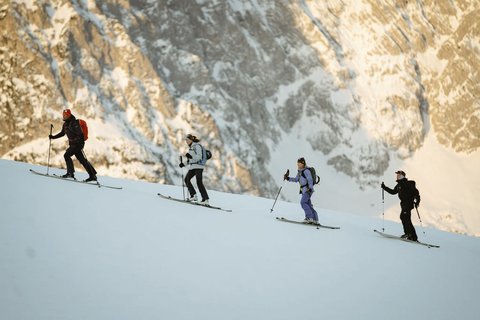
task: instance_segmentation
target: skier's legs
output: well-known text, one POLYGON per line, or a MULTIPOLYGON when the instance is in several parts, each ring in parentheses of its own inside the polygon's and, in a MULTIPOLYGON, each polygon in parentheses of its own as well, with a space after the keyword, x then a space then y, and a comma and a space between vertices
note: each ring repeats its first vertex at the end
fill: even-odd
POLYGON ((417 239, 417 235, 414 227, 411 221, 411 209, 402 209, 402 211, 400 215, 400 219, 401 219, 404 231, 404 233, 410 235, 412 239, 416 241, 417 239))
POLYGON ((199 189, 199 191, 202 197, 202 201, 210 199, 203 183, 203 169, 194 169, 195 173, 197 185, 199 189))
POLYGON ((184 180, 189 192, 190 196, 193 197, 196 193, 196 192, 191 182, 191 180, 195 174, 194 170, 189 170, 186 175, 184 180))
POLYGON ((407 227, 405 222, 405 218, 404 215, 406 214, 402 208, 400 215, 400 219, 402 223, 404 234, 407 234, 407 227))
POLYGON ((95 177, 96 173, 95 169, 93 167, 90 163, 85 157, 83 153, 83 148, 79 146, 76 150, 75 153, 75 155, 76 157, 85 169, 86 171, 89 175, 89 177, 95 177))
POLYGON ((75 148, 71 146, 69 146, 65 152, 64 154, 64 158, 66 163, 67 169, 67 173, 69 173, 73 174, 75 170, 74 171, 74 167, 73 162, 71 158, 75 153, 75 148))
POLYGON ((311 219, 316 221, 319 219, 315 220, 315 216, 311 209, 313 209, 311 204, 310 195, 308 192, 303 192, 302 195, 300 203, 305 213, 305 217, 308 219, 311 219))
POLYGON ((87 170, 88 173, 89 171, 89 174, 92 178, 92 176, 96 176, 97 172, 89 160, 87 159, 83 150, 83 147, 82 149, 82 153, 86 160, 86 162, 90 171, 87 170))
POLYGON ((312 203, 311 200, 311 195, 309 201, 309 202, 311 210, 313 215, 313 219, 318 222, 318 214, 314 208, 312 203))

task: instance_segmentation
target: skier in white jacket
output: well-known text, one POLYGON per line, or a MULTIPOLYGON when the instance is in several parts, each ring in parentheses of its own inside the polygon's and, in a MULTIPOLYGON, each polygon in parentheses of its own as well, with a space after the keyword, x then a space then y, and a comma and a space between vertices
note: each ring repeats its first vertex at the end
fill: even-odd
MULTIPOLYGON (((200 140, 195 136, 191 134, 188 134, 185 139, 185 140, 189 147, 189 149, 185 156, 188 158, 187 165, 189 165, 189 170, 184 180, 189 192, 190 196, 187 200, 190 201, 198 201, 196 191, 191 182, 191 180, 195 175, 197 185, 202 198, 202 200, 198 203, 204 205, 209 205, 209 197, 207 192, 203 183, 203 169, 205 168, 206 158, 206 151, 204 147, 199 143, 200 140)), ((183 162, 179 164, 181 168, 185 166, 183 162)))

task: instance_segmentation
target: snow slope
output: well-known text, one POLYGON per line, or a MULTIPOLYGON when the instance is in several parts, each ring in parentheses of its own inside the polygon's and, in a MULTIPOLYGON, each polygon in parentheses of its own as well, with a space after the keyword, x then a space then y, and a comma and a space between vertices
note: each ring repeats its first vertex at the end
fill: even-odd
MULTIPOLYGON (((29 167, 45 172, 46 168, 4 160, 0 160, 0 302, 0 319, 34 319, 321 319, 480 319, 478 296, 480 281, 480 239, 431 229, 417 230, 421 239, 441 245, 440 250, 378 237, 371 229, 382 227, 382 220, 317 208, 322 223, 341 226, 341 230, 319 230, 306 226, 277 222, 273 216, 280 215, 294 219, 302 219, 302 211, 296 203, 278 202, 273 214, 269 214, 273 201, 268 199, 210 191, 212 204, 233 209, 231 214, 161 199, 155 195, 159 192, 182 197, 181 187, 101 177, 101 182, 123 186, 124 190, 110 190, 37 176, 28 172, 29 167)), ((397 234, 401 232, 400 224, 385 221, 387 231, 397 234)))

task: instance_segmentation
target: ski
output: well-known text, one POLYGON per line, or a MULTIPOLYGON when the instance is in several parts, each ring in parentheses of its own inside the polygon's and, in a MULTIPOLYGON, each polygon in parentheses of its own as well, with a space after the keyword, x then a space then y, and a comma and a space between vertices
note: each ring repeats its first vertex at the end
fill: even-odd
POLYGON ((121 187, 112 186, 100 184, 98 181, 94 183, 84 182, 85 181, 76 180, 65 178, 62 177, 54 174, 52 175, 41 173, 31 169, 28 170, 33 173, 42 176, 53 178, 61 180, 79 183, 95 186, 99 187, 100 188, 107 188, 119 190, 123 188, 121 187))
POLYGON ((373 231, 384 237, 392 239, 397 239, 403 241, 417 244, 425 246, 429 248, 440 248, 440 246, 432 244, 416 241, 411 240, 402 238, 401 237, 389 234, 376 230, 373 231))
POLYGON ((321 228, 332 229, 340 229, 340 227, 323 225, 321 224, 310 224, 299 221, 290 220, 283 217, 276 217, 277 220, 290 223, 298 224, 303 225, 316 227, 317 229, 321 228))
POLYGON ((219 207, 208 205, 204 205, 196 202, 188 201, 171 197, 172 196, 167 196, 160 193, 157 194, 157 195, 164 199, 171 200, 183 203, 192 204, 190 205, 195 205, 212 209, 214 209, 226 212, 232 212, 232 210, 230 209, 226 209, 219 207))

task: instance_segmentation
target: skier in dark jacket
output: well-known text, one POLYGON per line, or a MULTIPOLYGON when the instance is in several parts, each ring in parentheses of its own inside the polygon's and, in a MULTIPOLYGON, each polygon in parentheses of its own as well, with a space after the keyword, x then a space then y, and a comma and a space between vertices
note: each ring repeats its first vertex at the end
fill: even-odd
POLYGON ((306 160, 302 157, 297 160, 297 165, 298 171, 296 177, 289 177, 289 169, 284 176, 284 180, 291 182, 300 182, 300 194, 302 194, 300 203, 305 213, 304 223, 311 224, 318 224, 318 215, 313 206, 311 201, 311 197, 314 191, 314 183, 312 175, 310 171, 306 165, 306 160))
POLYGON ((396 179, 397 185, 392 189, 388 188, 382 181, 381 188, 391 194, 398 194, 400 201, 401 211, 400 218, 402 222, 404 233, 401 237, 414 241, 417 241, 417 235, 414 227, 411 221, 411 210, 418 207, 420 203, 420 195, 418 189, 416 188, 415 181, 409 181, 406 177, 405 171, 396 171, 396 179))
POLYGON ((64 123, 61 132, 55 135, 49 135, 49 139, 56 139, 67 135, 69 142, 69 146, 65 152, 64 157, 67 167, 67 173, 62 176, 64 178, 71 178, 75 179, 74 172, 74 166, 71 158, 74 154, 76 157, 83 166, 89 175, 85 182, 93 181, 97 181, 96 173, 97 173, 95 169, 85 157, 83 150, 85 143, 84 135, 79 122, 72 113, 70 109, 65 109, 63 112, 63 119, 64 123))

